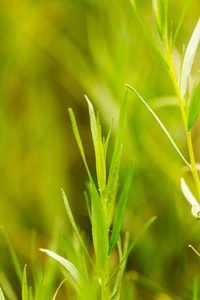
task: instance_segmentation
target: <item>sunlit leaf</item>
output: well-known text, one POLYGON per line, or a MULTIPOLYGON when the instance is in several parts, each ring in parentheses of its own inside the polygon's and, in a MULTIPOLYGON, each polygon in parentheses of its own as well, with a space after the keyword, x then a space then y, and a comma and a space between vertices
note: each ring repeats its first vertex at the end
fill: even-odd
POLYGON ((200 17, 194 30, 191 38, 187 47, 184 58, 181 74, 180 79, 181 77, 180 86, 180 90, 182 98, 184 98, 185 95, 190 74, 194 59, 199 42, 200 38, 200 17))
POLYGON ((57 296, 58 292, 63 284, 66 280, 65 278, 60 284, 57 289, 52 299, 53 300, 55 300, 57 296))
POLYGON ((39 250, 47 254, 51 257, 53 258, 61 264, 62 264, 65 269, 70 273, 72 277, 78 285, 80 288, 82 284, 82 279, 80 274, 78 270, 76 268, 71 262, 57 254, 49 250, 43 249, 41 249, 39 250))
POLYGON ((88 104, 89 109, 90 123, 92 135, 92 137, 94 145, 96 162, 96 168, 97 178, 100 192, 104 190, 106 185, 106 174, 105 157, 104 153, 105 154, 102 141, 101 128, 99 121, 99 114, 97 115, 97 119, 96 119, 93 106, 92 104, 86 95, 85 94, 85 98, 88 104))
POLYGON ((183 178, 181 178, 181 189, 185 197, 192 206, 199 206, 199 204, 191 192, 188 186, 183 178))
POLYGON ((5 299, 2 289, 0 287, 0 300, 5 300, 5 299))

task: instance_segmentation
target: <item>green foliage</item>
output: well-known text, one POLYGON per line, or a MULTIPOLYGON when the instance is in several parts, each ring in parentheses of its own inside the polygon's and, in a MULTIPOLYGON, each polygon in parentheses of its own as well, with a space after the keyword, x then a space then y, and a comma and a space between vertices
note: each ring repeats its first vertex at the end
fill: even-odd
POLYGON ((5 299, 2 289, 0 287, 0 300, 5 300, 5 299))
POLYGON ((200 82, 195 88, 190 99, 189 109, 188 118, 188 131, 190 131, 193 127, 199 115, 200 111, 200 82))

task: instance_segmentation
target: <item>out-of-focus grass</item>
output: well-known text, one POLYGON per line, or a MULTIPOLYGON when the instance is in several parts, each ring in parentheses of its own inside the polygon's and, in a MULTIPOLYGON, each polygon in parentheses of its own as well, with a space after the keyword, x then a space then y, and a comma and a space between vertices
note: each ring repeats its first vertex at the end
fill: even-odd
MULTIPOLYGON (((0 214, 0 221, 7 229, 16 250, 23 262, 29 257, 30 231, 35 228, 41 238, 39 247, 43 247, 52 238, 55 219, 61 219, 67 231, 68 224, 65 220, 65 214, 61 197, 60 186, 68 191, 78 222, 87 231, 89 222, 86 216, 82 193, 86 176, 80 156, 72 134, 67 113, 67 107, 72 106, 82 125, 80 129, 84 144, 88 144, 87 155, 90 168, 94 168, 91 140, 88 140, 89 121, 86 117, 86 104, 82 96, 86 93, 101 112, 106 130, 112 115, 118 115, 118 105, 123 95, 125 82, 134 85, 146 100, 153 104, 152 98, 173 94, 172 86, 165 70, 154 55, 135 17, 128 0, 110 1, 79 0, 35 1, 19 1, 11 3, 5 0, 0 3, 0 34, 1 38, 0 55, 0 214)), ((126 156, 135 156, 135 179, 124 224, 124 229, 132 228, 133 236, 148 217, 157 214, 159 219, 129 259, 128 269, 134 269, 186 300, 192 285, 192 278, 198 274, 198 260, 186 246, 191 243, 198 249, 200 224, 193 220, 188 207, 180 193, 179 184, 179 173, 182 163, 157 124, 135 96, 129 94, 128 123, 124 148, 122 177, 126 172, 126 156)), ((157 113, 187 157, 185 142, 178 107, 163 107, 156 109, 157 113)), ((200 6, 198 1, 191 1, 191 6, 177 42, 177 52, 175 58, 178 66, 183 43, 187 43, 199 16, 200 6)), ((150 1, 138 1, 141 12, 151 31, 153 18, 150 1)), ((176 24, 183 5, 182 1, 170 1, 169 14, 176 24)), ((0 240, 0 262, 3 269, 11 268, 5 249, 6 245, 0 240)), ((197 125, 194 131, 194 142, 197 161, 200 157, 198 151, 200 144, 197 125)), ((194 66, 194 75, 199 67, 198 54, 194 66)), ((146 299, 153 299, 149 293, 146 299)), ((140 296, 135 291, 136 298, 140 296)))

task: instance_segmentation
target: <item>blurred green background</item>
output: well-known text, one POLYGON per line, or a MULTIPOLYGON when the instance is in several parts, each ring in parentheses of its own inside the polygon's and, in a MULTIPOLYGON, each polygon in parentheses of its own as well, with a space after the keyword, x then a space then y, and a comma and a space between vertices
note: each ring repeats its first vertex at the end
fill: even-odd
MULTIPOLYGON (((127 83, 135 87, 156 112, 172 135, 186 157, 188 157, 183 128, 178 107, 174 106, 165 106, 163 97, 173 96, 174 92, 168 74, 153 52, 135 16, 128 0, 108 1, 87 0, 9 1, 1 0, 0 5, 0 173, 0 224, 4 225, 22 265, 29 262, 31 237, 34 230, 37 234, 37 247, 49 247, 59 227, 70 236, 71 230, 64 208, 60 188, 64 188, 69 199, 78 225, 90 234, 89 223, 83 193, 87 176, 72 131, 67 109, 72 107, 76 115, 88 162, 93 174, 95 174, 94 153, 91 139, 87 106, 83 96, 86 93, 100 114, 104 134, 106 134, 113 114, 115 122, 110 148, 111 155, 114 142, 119 108, 127 83)), ((200 223, 192 217, 189 206, 180 191, 179 182, 182 162, 158 125, 142 103, 133 93, 129 92, 128 117, 121 174, 121 184, 132 157, 135 163, 135 175, 122 230, 129 230, 132 238, 150 216, 157 215, 157 221, 148 231, 130 256, 127 268, 126 285, 134 287, 132 299, 169 299, 162 295, 157 296, 146 284, 143 276, 156 283, 183 299, 191 299, 191 293, 194 277, 199 275, 200 260, 188 247, 189 243, 199 249, 199 237, 200 223), (132 275, 131 270, 137 271, 137 275, 132 275)), ((178 73, 183 43, 187 44, 199 17, 200 2, 193 0, 177 41, 174 57, 174 62, 178 73)), ((5 273, 13 287, 20 293, 3 235, 0 233, 0 268, 5 273)), ((139 10, 151 32, 153 27, 153 16, 150 0, 138 1, 139 10)), ((169 18, 177 26, 185 1, 169 1, 169 18)), ((200 124, 198 120, 193 133, 194 148, 197 162, 200 158, 200 139, 198 129, 200 124)), ((192 71, 194 77, 199 67, 200 53, 198 51, 192 71)), ((37 260, 43 260, 44 256, 36 252, 37 260)))

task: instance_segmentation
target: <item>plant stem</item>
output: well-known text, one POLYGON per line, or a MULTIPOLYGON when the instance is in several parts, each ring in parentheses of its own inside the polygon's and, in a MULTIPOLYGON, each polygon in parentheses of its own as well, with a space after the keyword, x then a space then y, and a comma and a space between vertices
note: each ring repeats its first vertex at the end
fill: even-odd
POLYGON ((188 131, 187 122, 187 118, 183 100, 181 96, 180 91, 175 73, 172 58, 172 54, 170 53, 167 41, 165 41, 164 46, 168 60, 169 68, 169 72, 178 100, 181 114, 184 126, 188 148, 191 165, 191 172, 195 183, 199 201, 200 199, 200 183, 198 174, 196 166, 193 148, 192 143, 191 135, 191 131, 188 131))

